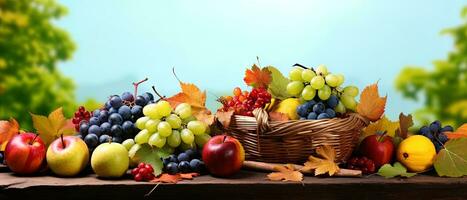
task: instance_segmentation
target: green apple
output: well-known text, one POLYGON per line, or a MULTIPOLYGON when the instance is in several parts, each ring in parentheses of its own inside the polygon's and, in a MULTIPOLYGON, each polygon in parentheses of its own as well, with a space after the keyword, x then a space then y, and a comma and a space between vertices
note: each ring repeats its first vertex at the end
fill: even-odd
POLYGON ((83 140, 75 136, 64 136, 53 141, 49 146, 46 155, 46 159, 49 167, 54 174, 61 176, 74 176, 81 172, 87 165, 89 160, 89 152, 87 146, 83 140))
POLYGON ((120 177, 124 175, 128 169, 129 165, 129 154, 126 148, 122 145, 118 143, 114 143, 110 142, 111 143, 104 143, 99 145, 94 151, 91 157, 91 166, 93 170, 99 177, 106 178, 116 178, 120 177))

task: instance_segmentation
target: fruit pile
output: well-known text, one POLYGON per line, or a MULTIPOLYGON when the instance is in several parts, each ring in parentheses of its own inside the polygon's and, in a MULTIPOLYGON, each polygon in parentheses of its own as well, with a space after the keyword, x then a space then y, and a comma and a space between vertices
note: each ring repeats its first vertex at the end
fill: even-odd
POLYGON ((289 73, 289 78, 291 81, 287 86, 287 92, 291 95, 301 99, 306 102, 297 108, 297 112, 301 119, 315 120, 316 119, 327 119, 336 117, 338 113, 343 114, 347 112, 347 110, 354 111, 356 110, 357 102, 355 99, 359 92, 358 88, 354 86, 341 87, 344 82, 344 76, 341 74, 333 74, 328 71, 327 67, 323 65, 319 65, 316 69, 312 68, 307 68, 297 64, 289 73))
POLYGON ((233 91, 233 96, 226 96, 220 99, 220 102, 224 105, 219 109, 223 111, 227 111, 233 109, 235 115, 253 116, 252 111, 257 108, 263 108, 267 104, 271 102, 271 95, 265 88, 261 87, 257 88, 253 88, 251 92, 246 91, 242 91, 239 87, 235 87, 233 91))
POLYGON ((155 177, 153 173, 154 171, 151 165, 150 165, 142 162, 138 164, 137 167, 131 170, 131 174, 132 174, 135 181, 149 181, 155 178, 155 177))
POLYGON ((79 123, 79 137, 83 138, 91 152, 100 144, 107 142, 111 140, 114 142, 121 143, 127 139, 133 138, 137 131, 134 125, 134 122, 143 115, 143 107, 154 102, 154 98, 151 93, 147 92, 142 95, 137 95, 136 100, 130 92, 125 92, 120 96, 113 94, 105 104, 104 108, 94 110, 89 120, 81 120, 79 123))
POLYGON ((432 122, 429 126, 424 126, 420 128, 419 133, 419 134, 424 136, 431 140, 434 145, 435 145, 436 151, 437 152, 438 152, 442 149, 444 144, 448 141, 448 136, 447 138, 446 132, 453 132, 453 127, 449 125, 444 127, 442 127, 441 122, 437 120, 437 121, 432 122))
POLYGON ((181 103, 173 110, 169 102, 162 100, 154 104, 150 104, 144 107, 143 110, 144 117, 139 118, 135 123, 137 128, 141 130, 134 136, 134 141, 138 144, 142 144, 147 143, 153 146, 160 148, 167 146, 170 148, 176 148, 183 144, 184 146, 193 148, 196 145, 201 148, 205 142, 210 138, 209 133, 209 129, 206 124, 201 121, 198 121, 192 114, 192 110, 190 105, 186 103, 181 103))
POLYGON ((200 154, 197 150, 193 149, 189 149, 185 151, 178 154, 173 154, 163 160, 163 164, 164 166, 163 168, 164 172, 171 174, 184 173, 189 173, 193 172, 198 173, 202 173, 204 170, 204 162, 200 160, 202 159, 200 154))

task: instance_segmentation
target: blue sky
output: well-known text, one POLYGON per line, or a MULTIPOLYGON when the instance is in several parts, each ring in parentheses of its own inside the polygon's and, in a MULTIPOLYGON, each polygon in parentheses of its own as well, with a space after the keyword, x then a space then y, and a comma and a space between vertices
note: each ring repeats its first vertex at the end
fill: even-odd
POLYGON ((60 69, 67 75, 73 78, 78 86, 77 96, 80 101, 90 97, 102 100, 112 94, 118 94, 132 89, 131 82, 148 77, 149 81, 143 85, 143 90, 148 90, 152 84, 163 94, 172 95, 179 90, 177 83, 170 70, 174 65, 178 75, 183 81, 196 83, 200 88, 208 90, 208 103, 211 108, 215 107, 215 95, 221 95, 237 86, 245 87, 242 81, 244 70, 256 61, 258 55, 262 65, 274 65, 286 74, 292 64, 299 63, 310 66, 326 64, 331 72, 346 74, 346 84, 353 84, 361 88, 378 80, 383 93, 389 95, 387 114, 393 118, 400 112, 411 112, 421 104, 403 99, 394 89, 394 79, 403 67, 409 65, 418 65, 430 68, 432 60, 444 58, 453 45, 451 37, 439 35, 443 28, 455 26, 461 22, 459 14, 465 1, 447 1, 419 0, 409 1, 349 0, 345 1, 329 0, 290 1, 282 0, 250 0, 228 1, 203 0, 191 1, 116 0, 60 0, 69 10, 69 15, 58 21, 58 25, 69 31, 78 48, 72 60, 60 64, 60 69))

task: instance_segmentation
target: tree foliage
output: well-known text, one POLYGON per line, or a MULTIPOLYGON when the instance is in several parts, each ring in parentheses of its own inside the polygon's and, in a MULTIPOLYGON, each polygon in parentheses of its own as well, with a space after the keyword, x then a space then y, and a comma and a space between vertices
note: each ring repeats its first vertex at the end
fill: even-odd
POLYGON ((415 116, 421 123, 426 123, 435 119, 438 119, 446 123, 458 126, 467 121, 467 7, 464 8, 461 14, 463 22, 460 26, 444 30, 442 33, 451 35, 454 39, 454 49, 448 55, 446 59, 434 61, 434 70, 428 70, 422 67, 411 66, 407 67, 401 71, 395 83, 397 90, 401 91, 403 96, 415 100, 424 100, 424 107, 416 111, 415 116))
POLYGON ((29 113, 46 114, 61 106, 69 116, 75 107, 74 84, 71 79, 63 76, 56 66, 60 62, 70 59, 76 47, 66 32, 55 25, 54 21, 64 16, 67 12, 66 8, 60 5, 54 0, 0 0, 0 119, 15 117, 20 123, 22 129, 31 130, 32 124, 29 113))

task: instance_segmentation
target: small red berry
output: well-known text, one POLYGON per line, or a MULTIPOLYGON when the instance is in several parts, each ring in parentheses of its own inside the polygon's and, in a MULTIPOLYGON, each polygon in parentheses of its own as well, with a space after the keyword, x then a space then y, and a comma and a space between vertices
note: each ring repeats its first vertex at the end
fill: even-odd
POLYGON ((142 181, 143 180, 143 176, 141 174, 137 174, 134 176, 134 180, 137 181, 142 181))

